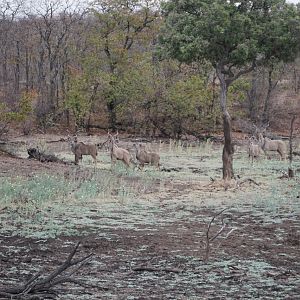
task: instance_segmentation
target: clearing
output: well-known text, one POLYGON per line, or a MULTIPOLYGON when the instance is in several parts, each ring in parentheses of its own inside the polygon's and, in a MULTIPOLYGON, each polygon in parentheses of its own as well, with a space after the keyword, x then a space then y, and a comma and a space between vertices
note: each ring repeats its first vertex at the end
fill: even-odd
MULTIPOLYGON (((100 150, 99 161, 95 172, 91 157, 84 157, 83 162, 80 166, 41 162, 27 159, 26 149, 34 145, 69 162, 74 158, 66 142, 47 143, 47 141, 58 141, 60 137, 49 135, 36 135, 30 138, 20 137, 14 139, 14 150, 20 159, 0 155, 0 286, 16 285, 26 281, 43 268, 45 275, 63 263, 78 241, 82 241, 76 256, 94 255, 72 276, 85 282, 84 286, 73 283, 65 283, 54 287, 59 299, 264 299, 300 299, 300 177, 300 158, 295 156, 293 167, 296 171, 296 178, 288 179, 284 176, 288 167, 288 161, 280 161, 277 154, 270 159, 262 158, 251 165, 246 154, 246 144, 237 148, 234 159, 234 169, 238 180, 225 188, 221 181, 221 145, 210 142, 184 147, 171 141, 151 145, 161 153, 162 172, 147 166, 144 171, 125 169, 120 163, 111 171, 109 153, 104 150, 100 150), (205 261, 208 224, 222 209, 226 209, 211 224, 208 236, 213 237, 223 228, 222 232, 211 242, 207 261, 205 261)), ((131 149, 132 141, 121 139, 121 145, 131 149)), ((81 141, 99 142, 93 137, 79 137, 81 141)))

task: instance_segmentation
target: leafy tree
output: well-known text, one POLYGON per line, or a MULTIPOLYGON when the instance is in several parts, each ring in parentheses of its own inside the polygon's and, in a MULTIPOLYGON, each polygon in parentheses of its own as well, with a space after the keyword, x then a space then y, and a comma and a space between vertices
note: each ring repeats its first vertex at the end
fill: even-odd
POLYGON ((152 34, 150 34, 157 18, 156 9, 156 0, 139 1, 133 0, 109 0, 107 1, 95 1, 92 6, 92 10, 98 23, 95 30, 93 40, 101 54, 101 59, 103 64, 102 69, 110 73, 111 77, 106 95, 106 104, 109 115, 110 127, 115 131, 117 120, 117 110, 119 105, 124 101, 124 97, 120 95, 118 86, 123 79, 124 72, 131 68, 132 61, 144 51, 148 48, 151 43, 152 34))
POLYGON ((270 10, 261 15, 261 20, 265 25, 265 29, 263 33, 260 37, 261 43, 263 42, 264 65, 267 69, 268 75, 268 85, 267 92, 264 103, 262 118, 263 123, 269 123, 269 115, 271 95, 272 92, 275 88, 286 66, 284 63, 294 61, 298 53, 299 47, 299 12, 298 15, 294 6, 290 5, 283 5, 284 1, 279 1, 277 5, 277 9, 270 10))
POLYGON ((217 110, 210 111, 210 104, 212 96, 204 81, 198 76, 194 75, 178 81, 168 89, 164 106, 165 112, 169 114, 169 119, 173 125, 174 135, 176 138, 180 138, 182 133, 188 128, 192 127, 196 128, 199 123, 202 125, 202 128, 213 127, 215 123, 215 120, 218 114, 217 110))
POLYGON ((21 93, 21 97, 17 107, 13 110, 4 102, 0 103, 0 136, 7 132, 9 128, 10 125, 23 123, 28 120, 31 116, 33 111, 33 102, 37 97, 37 93, 34 91, 30 91, 26 92, 26 91, 21 93))
POLYGON ((65 104, 66 108, 71 110, 74 116, 75 120, 75 127, 85 127, 85 120, 91 106, 91 102, 89 101, 88 94, 87 82, 83 75, 77 74, 71 77, 69 84, 69 88, 66 94, 66 99, 65 104))
MULTIPOLYGON (((277 21, 289 32, 288 36, 292 36, 292 27, 288 25, 296 16, 294 6, 286 4, 280 0, 256 0, 252 1, 244 0, 240 1, 232 0, 228 1, 222 0, 176 0, 163 3, 162 7, 165 18, 165 25, 160 40, 163 55, 175 58, 183 62, 188 62, 208 60, 215 69, 220 83, 220 102, 223 118, 224 145, 222 158, 223 162, 223 179, 230 179, 234 177, 233 168, 233 153, 231 119, 227 105, 228 87, 237 79, 243 75, 252 71, 258 62, 264 61, 270 51, 275 56, 277 52, 281 54, 286 52, 288 46, 283 49, 276 47, 276 51, 271 51, 275 49, 274 45, 264 38, 269 29, 268 15, 277 14, 281 16, 277 21)), ((282 39, 282 31, 277 31, 273 33, 273 39, 282 39)), ((290 53, 295 53, 296 49, 292 48, 290 53)), ((289 44, 289 38, 283 39, 289 44)))

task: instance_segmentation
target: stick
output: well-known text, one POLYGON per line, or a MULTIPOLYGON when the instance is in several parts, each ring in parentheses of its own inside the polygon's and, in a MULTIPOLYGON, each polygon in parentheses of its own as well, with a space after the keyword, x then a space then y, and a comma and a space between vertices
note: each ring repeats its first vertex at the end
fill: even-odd
POLYGON ((152 266, 146 265, 148 266, 139 265, 137 266, 132 268, 133 271, 140 271, 157 272, 175 273, 182 273, 182 270, 175 268, 158 268, 151 265, 152 266))
POLYGON ((224 230, 226 226, 226 223, 225 225, 222 218, 222 226, 220 230, 212 237, 209 237, 209 232, 212 224, 217 216, 221 215, 224 211, 228 209, 229 208, 224 208, 224 209, 219 212, 220 213, 215 214, 211 220, 208 225, 208 228, 206 232, 206 246, 205 257, 204 261, 207 262, 209 257, 210 249, 210 242, 216 239, 224 230))

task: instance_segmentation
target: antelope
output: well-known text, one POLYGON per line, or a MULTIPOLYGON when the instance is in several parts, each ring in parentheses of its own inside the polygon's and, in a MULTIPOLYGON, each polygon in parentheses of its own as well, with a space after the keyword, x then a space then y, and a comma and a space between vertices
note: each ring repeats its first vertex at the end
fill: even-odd
POLYGON ((281 160, 283 159, 285 160, 286 158, 287 148, 285 143, 281 140, 272 140, 266 137, 263 137, 262 133, 259 133, 259 144, 263 150, 264 152, 269 151, 277 151, 280 155, 281 160))
POLYGON ((253 165, 254 158, 257 158, 264 154, 264 152, 260 145, 254 143, 253 138, 250 138, 249 143, 248 151, 249 159, 250 157, 253 165))
POLYGON ((80 159, 82 162, 82 156, 85 155, 91 155, 94 160, 95 166, 96 168, 97 160, 97 146, 93 144, 86 144, 82 142, 78 142, 77 137, 78 136, 75 136, 73 142, 69 136, 68 139, 67 139, 71 148, 71 151, 74 153, 75 157, 75 164, 77 165, 80 159))
POLYGON ((160 163, 159 165, 160 158, 159 154, 158 154, 154 152, 147 152, 144 145, 141 144, 140 143, 138 148, 136 144, 134 144, 134 146, 136 154, 136 158, 139 162, 139 166, 142 170, 146 163, 157 167, 159 169, 160 167, 160 163))
POLYGON ((130 164, 132 160, 131 156, 128 150, 122 148, 118 146, 117 147, 116 140, 118 141, 118 132, 115 136, 111 135, 108 131, 108 140, 109 140, 111 144, 110 147, 111 163, 114 164, 115 164, 117 160, 121 160, 127 167, 130 167, 130 164))

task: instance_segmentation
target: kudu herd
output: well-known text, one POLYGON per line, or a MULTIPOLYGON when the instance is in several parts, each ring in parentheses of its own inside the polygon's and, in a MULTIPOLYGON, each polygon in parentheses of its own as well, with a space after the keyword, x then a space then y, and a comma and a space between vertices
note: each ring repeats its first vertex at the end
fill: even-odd
POLYGON ((122 148, 118 146, 119 139, 118 138, 118 132, 114 135, 109 132, 107 134, 107 139, 104 143, 100 144, 86 144, 82 142, 78 142, 76 135, 73 140, 68 136, 67 140, 70 146, 71 150, 75 156, 75 164, 77 165, 84 155, 91 155, 94 161, 96 167, 97 159, 98 147, 101 148, 108 143, 110 153, 112 167, 116 162, 118 160, 123 162, 127 168, 138 165, 140 169, 143 169, 144 165, 147 164, 155 166, 159 169, 160 165, 159 161, 160 157, 158 153, 146 151, 145 146, 140 143, 138 148, 134 143, 133 146, 135 149, 137 163, 133 158, 130 152, 126 149, 122 148))
POLYGON ((253 164, 253 160, 262 156, 262 155, 266 155, 269 151, 278 152, 281 160, 285 160, 287 155, 287 147, 285 143, 281 140, 272 140, 268 138, 263 136, 264 135, 260 132, 255 136, 251 136, 249 139, 248 151, 248 155, 252 162, 253 164))
POLYGON ((281 160, 284 159, 284 160, 286 159, 287 151, 287 147, 285 143, 281 140, 272 140, 266 137, 264 137, 262 133, 259 133, 259 144, 262 149, 265 153, 268 151, 275 151, 279 153, 281 160))
MULTIPOLYGON (((132 156, 130 151, 119 146, 118 131, 115 135, 108 132, 107 135, 107 140, 101 144, 87 144, 82 142, 78 142, 76 135, 73 140, 68 136, 68 140, 71 150, 75 156, 75 164, 77 165, 82 159, 84 155, 89 155, 93 158, 96 168, 97 160, 98 148, 101 148, 105 145, 109 145, 109 149, 111 160, 111 165, 114 166, 117 160, 122 161, 128 169, 130 166, 137 167, 142 171, 146 164, 153 166, 160 170, 160 156, 158 153, 151 151, 147 151, 145 145, 141 144, 133 144, 135 159, 132 156)), ((251 136, 248 141, 248 156, 253 165, 254 160, 259 158, 271 151, 275 151, 279 153, 281 160, 286 159, 287 151, 287 145, 281 140, 272 140, 263 136, 262 132, 257 132, 255 136, 251 136)))

